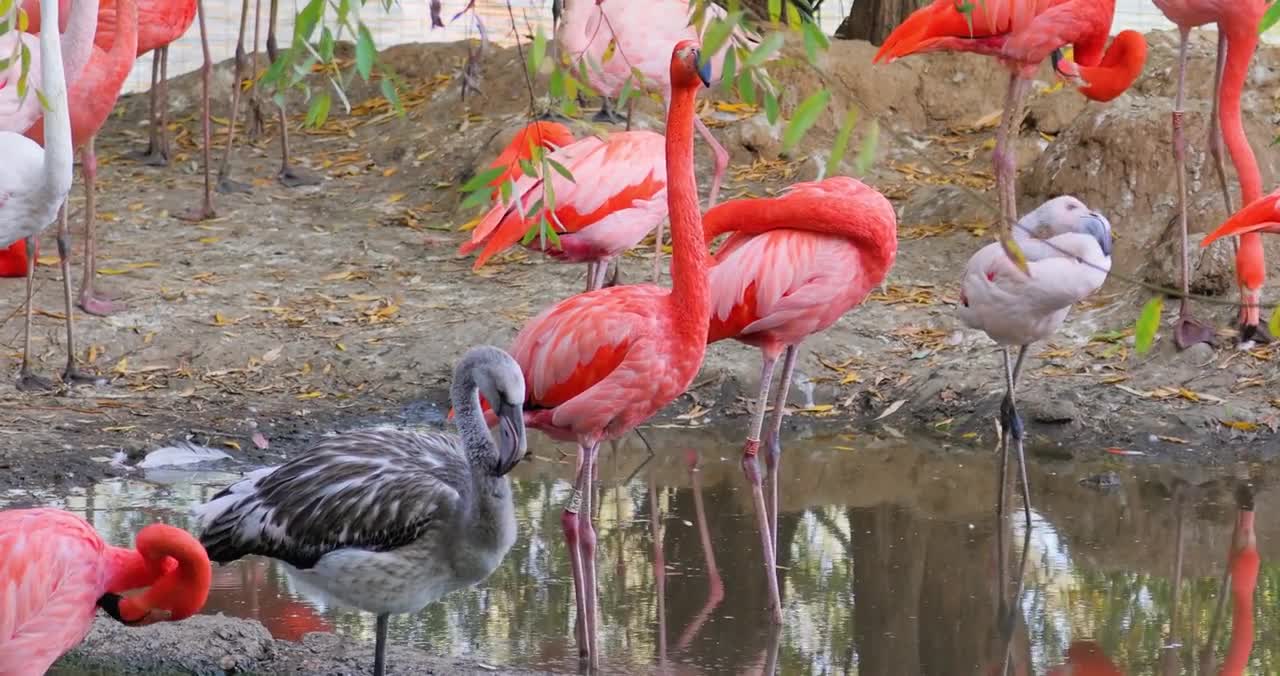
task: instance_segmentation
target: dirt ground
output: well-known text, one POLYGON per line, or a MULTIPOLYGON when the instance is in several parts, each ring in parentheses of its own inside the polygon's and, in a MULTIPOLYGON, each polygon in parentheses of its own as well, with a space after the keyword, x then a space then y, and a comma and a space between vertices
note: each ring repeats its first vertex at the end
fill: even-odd
MULTIPOLYGON (((351 416, 393 412, 426 399, 438 414, 453 361, 477 342, 505 345, 537 310, 582 288, 582 272, 524 251, 508 253, 477 273, 454 253, 463 236, 456 227, 476 214, 458 212, 458 185, 486 163, 530 111, 521 66, 513 50, 490 51, 477 95, 461 101, 458 80, 465 44, 395 46, 383 55, 409 82, 407 118, 396 118, 373 86, 355 86, 350 116, 338 108, 322 130, 300 131, 302 105, 294 100, 291 139, 298 164, 324 178, 320 187, 286 188, 276 182, 278 131, 272 117, 249 147, 235 150, 232 177, 251 183, 251 194, 214 195, 218 218, 194 225, 174 217, 200 198, 196 75, 172 83, 177 158, 169 168, 144 167, 126 155, 145 144, 146 95, 127 96, 98 140, 100 283, 121 296, 128 309, 105 319, 76 313, 77 356, 85 368, 109 377, 108 385, 32 395, 0 387, 0 487, 82 483, 114 471, 106 461, 117 449, 136 455, 178 437, 226 447, 250 462, 275 456, 351 416)), ((899 260, 883 290, 804 347, 791 421, 825 429, 866 428, 881 436, 931 434, 944 444, 990 447, 1001 384, 995 348, 985 337, 960 328, 954 316, 958 276, 968 255, 987 242, 993 207, 990 147, 1006 77, 984 59, 935 55, 872 68, 869 44, 836 43, 819 71, 784 61, 784 114, 821 81, 834 88, 833 106, 791 158, 778 156, 778 135, 757 112, 723 104, 719 89, 705 94, 704 115, 734 155, 724 196, 760 195, 815 176, 848 105, 881 122, 876 163, 864 180, 886 193, 900 210, 899 260)), ((1154 279, 1147 265, 1172 212, 1172 177, 1166 148, 1153 139, 1171 106, 1171 37, 1154 33, 1148 68, 1136 89, 1107 107, 1044 80, 1037 87, 1020 142, 1022 201, 1027 208, 1068 188, 1110 217, 1117 230, 1116 276, 1051 342, 1036 346, 1020 393, 1035 448, 1052 455, 1096 456, 1117 449, 1185 463, 1216 463, 1274 457, 1280 402, 1274 395, 1276 347, 1237 350, 1228 329, 1217 346, 1176 353, 1164 330, 1148 355, 1134 354, 1131 326, 1148 295, 1126 279, 1154 279), (1142 160, 1108 163, 1127 153, 1142 160)), ((702 426, 743 414, 758 379, 758 354, 743 345, 712 345, 694 389, 666 411, 667 424, 702 426)), ((40 372, 54 374, 64 362, 61 289, 51 237, 46 237, 37 274, 35 350, 40 372)), ((1245 108, 1259 151, 1276 132, 1279 49, 1260 50, 1245 108)), ((9 304, 0 332, 12 374, 20 356, 22 279, 2 281, 9 304)), ((1202 125, 1211 38, 1195 42, 1190 121, 1202 125)), ((1206 172, 1192 180, 1197 231, 1210 229, 1221 196, 1206 172)), ((225 141, 230 63, 215 69, 215 162, 225 141)), ((641 252, 624 260, 623 281, 644 280, 651 260, 641 252)), ((637 108, 637 126, 660 128, 661 107, 647 100, 637 108)), ((1232 326, 1233 307, 1217 303, 1198 310, 1222 327, 1232 326)), ((1192 133, 1193 172, 1205 169, 1202 139, 1192 133)), ((82 220, 84 194, 77 186, 71 200, 73 224, 82 220)), ((1275 175, 1276 152, 1259 152, 1269 182, 1275 175)), ((1227 302, 1235 293, 1221 282, 1201 285, 1227 302)), ((699 145, 699 166, 709 167, 709 154, 699 145)), ((858 148, 867 127, 861 123, 852 144, 858 148)))

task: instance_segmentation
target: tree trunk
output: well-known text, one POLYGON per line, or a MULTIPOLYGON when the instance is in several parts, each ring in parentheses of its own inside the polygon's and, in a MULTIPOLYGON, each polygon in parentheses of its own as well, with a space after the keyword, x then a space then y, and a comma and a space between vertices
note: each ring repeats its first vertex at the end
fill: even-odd
POLYGON ((867 40, 873 44, 880 45, 894 28, 915 10, 925 5, 928 0, 854 0, 850 13, 836 30, 835 37, 841 39, 860 39, 867 40))

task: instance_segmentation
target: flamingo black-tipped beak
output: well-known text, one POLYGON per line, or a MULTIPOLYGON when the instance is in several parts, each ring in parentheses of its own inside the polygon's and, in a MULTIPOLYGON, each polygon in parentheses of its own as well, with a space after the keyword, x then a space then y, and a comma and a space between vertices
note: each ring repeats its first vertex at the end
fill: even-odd
POLYGON ((498 476, 503 476, 510 472, 526 455, 527 447, 527 437, 524 423, 522 406, 502 402, 497 410, 499 427, 498 454, 498 465, 496 472, 498 476))
POLYGON ((1111 234, 1111 226, 1108 220, 1100 214, 1094 213, 1090 213, 1086 223, 1086 229, 1088 233, 1096 239, 1104 255, 1111 256, 1113 246, 1111 234))
POLYGON ((127 626, 137 626, 141 622, 126 620, 122 615, 120 609, 121 596, 113 593, 106 593, 97 600, 96 605, 104 610, 110 617, 127 626))
POLYGON ((1064 57, 1060 48, 1053 50, 1052 55, 1051 54, 1052 65, 1055 72, 1060 75, 1064 75, 1060 67, 1060 64, 1064 57))
POLYGON ((712 70, 709 58, 704 60, 700 51, 700 49, 696 54, 699 63, 698 72, 699 77, 706 87, 710 87, 712 79, 712 70))

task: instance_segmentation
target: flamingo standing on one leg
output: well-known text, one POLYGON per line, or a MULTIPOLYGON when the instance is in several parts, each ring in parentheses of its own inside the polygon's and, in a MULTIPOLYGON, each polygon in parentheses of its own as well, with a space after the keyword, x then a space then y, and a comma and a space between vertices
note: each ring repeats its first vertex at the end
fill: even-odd
POLYGON ((1002 426, 1000 476, 997 513, 1003 515, 1009 441, 1016 443, 1027 529, 1031 527, 1030 503, 1022 441, 1024 427, 1013 400, 1017 381, 1029 345, 1052 335, 1061 327, 1071 307, 1101 287, 1111 267, 1111 223, 1073 196, 1063 196, 1049 200, 1022 218, 1012 231, 1028 260, 1029 275, 1021 272, 995 242, 982 248, 969 259, 963 276, 958 314, 964 325, 983 331, 1003 348, 1007 392, 1001 404, 1002 426), (1019 346, 1016 364, 1012 361, 1010 346, 1019 346))
POLYGON ((709 62, 703 62, 695 40, 685 40, 674 46, 670 64, 672 91, 666 130, 666 175, 669 182, 667 197, 673 236, 672 289, 648 285, 615 286, 584 293, 559 302, 528 322, 514 340, 511 351, 524 373, 527 394, 525 424, 559 440, 577 442, 579 463, 573 494, 561 518, 570 556, 578 615, 579 654, 597 665, 596 622, 595 531, 592 522, 592 484, 599 443, 620 438, 686 391, 702 364, 710 315, 710 297, 706 274, 708 257, 703 237, 693 160, 693 126, 697 89, 711 82, 709 62))
MULTIPOLYGON (((618 97, 637 71, 643 79, 638 82, 632 81, 632 87, 661 94, 669 102, 671 82, 666 64, 671 48, 678 40, 701 39, 698 30, 690 23, 693 9, 689 0, 652 0, 643 4, 626 0, 571 0, 564 8, 564 23, 555 30, 559 47, 565 51, 576 69, 581 67, 590 85, 602 95, 602 105, 595 120, 616 123, 623 120, 613 110, 609 99, 618 97)), ((708 199, 708 208, 714 206, 729 163, 729 155, 700 118, 694 117, 699 134, 707 143, 713 154, 713 172, 708 199)), ((653 282, 660 281, 663 233, 660 222, 656 238, 658 250, 653 266, 653 282)), ((730 46, 729 41, 711 57, 714 74, 722 73, 725 56, 730 46)), ((728 14, 723 7, 707 3, 704 7, 707 24, 728 14)), ((735 27, 732 41, 749 44, 759 39, 740 27, 735 27)), ((626 119, 629 131, 631 119, 629 114, 626 119)))
POLYGON ((570 170, 573 181, 553 170, 549 178, 555 204, 530 213, 531 208, 543 201, 545 176, 540 178, 520 174, 515 180, 510 203, 496 203, 474 228, 471 239, 459 247, 460 256, 480 249, 473 269, 481 267, 488 259, 521 241, 543 213, 557 233, 559 244, 532 239, 527 245, 565 262, 588 262, 587 292, 602 287, 609 261, 634 246, 668 216, 667 195, 666 139, 655 132, 638 130, 611 134, 604 139, 591 135, 551 152, 548 157, 570 170))
MULTIPOLYGON (((84 275, 79 295, 79 306, 90 314, 105 316, 116 311, 117 305, 102 297, 95 288, 96 265, 95 194, 97 168, 94 138, 110 114, 136 57, 137 37, 137 0, 119 0, 116 39, 109 50, 95 47, 79 78, 70 84, 69 91, 71 128, 74 145, 81 148, 81 160, 86 192, 84 275)), ((41 120, 24 133, 29 138, 43 145, 45 138, 44 126, 41 120)), ((61 241, 67 215, 64 210, 59 235, 61 241)))
POLYGON ((719 250, 709 274, 713 309, 707 343, 731 338, 759 348, 763 359, 760 389, 741 464, 754 493, 773 622, 782 622, 776 567, 776 529, 780 446, 778 438, 791 377, 802 340, 831 326, 884 280, 897 255, 896 218, 892 205, 883 195, 852 177, 834 177, 822 181, 793 184, 781 197, 727 201, 704 215, 704 235, 708 241, 723 233, 733 233, 719 250), (785 351, 783 369, 766 444, 766 463, 770 480, 770 500, 764 498, 756 459, 775 364, 785 351))
POLYGON ((955 0, 937 0, 912 14, 888 36, 873 60, 886 62, 911 54, 942 50, 971 52, 994 56, 1011 71, 1002 120, 998 128, 993 158, 1003 233, 1017 222, 1016 161, 1011 143, 1016 136, 1024 116, 1025 99, 1036 70, 1051 55, 1058 70, 1082 82, 1081 93, 1093 100, 1106 102, 1118 96, 1135 81, 1145 63, 1146 41, 1135 31, 1120 31, 1108 48, 1106 43, 1114 16, 1115 0, 986 0, 968 5, 972 10, 966 15, 955 0), (1068 44, 1073 45, 1075 64, 1063 60, 1058 50, 1068 44))
POLYGON ((108 546, 82 517, 55 508, 0 511, 0 608, 0 673, 15 676, 36 676, 44 673, 55 660, 82 640, 89 631, 99 606, 123 624, 138 625, 185 619, 198 612, 206 600, 212 576, 209 559, 198 541, 185 531, 163 524, 146 525, 136 536, 136 550, 108 546), (147 587, 144 594, 121 597, 122 592, 147 587))
MULTIPOLYGON (((7 196, 0 203, 0 246, 21 245, 26 282, 23 354, 18 386, 22 390, 49 389, 53 384, 31 372, 30 361, 33 280, 36 252, 36 236, 54 221, 65 203, 72 184, 73 145, 66 79, 63 70, 64 57, 62 40, 55 21, 41 30, 37 53, 41 86, 50 109, 47 115, 50 133, 44 148, 19 133, 25 129, 6 129, 0 132, 0 152, 7 158, 0 166, 0 194, 7 196)), ((65 227, 59 227, 58 238, 66 306, 65 315, 68 359, 64 379, 69 382, 78 377, 73 343, 69 253, 65 227)), ((91 29, 94 4, 91 0, 78 7, 68 39, 76 42, 75 48, 86 54, 91 44, 85 28, 91 29)), ((20 110, 0 118, 0 127, 29 124, 20 110)), ((58 18, 57 0, 44 0, 51 17, 58 18)), ((4 87, 0 92, 7 98, 16 87, 4 87)), ((28 99, 38 99, 28 91, 28 99)))
MULTIPOLYGON (((1165 16, 1179 27, 1180 37, 1177 84, 1172 125, 1177 182, 1181 241, 1181 280, 1184 297, 1180 303, 1174 341, 1181 350, 1195 343, 1212 341, 1214 329, 1191 318, 1185 296, 1189 287, 1189 273, 1186 201, 1185 146, 1182 125, 1185 78, 1190 30, 1213 22, 1219 31, 1218 68, 1215 74, 1215 118, 1220 114, 1221 132, 1237 173, 1243 203, 1248 204, 1262 196, 1262 181, 1256 158, 1245 133, 1241 110, 1241 97, 1258 40, 1259 22, 1268 5, 1267 0, 1242 0, 1226 3, 1213 0, 1153 0, 1165 16)), ((1241 235, 1236 253, 1237 278, 1241 293, 1240 342, 1269 342, 1272 338, 1260 322, 1260 294, 1265 278, 1264 251, 1259 233, 1241 235)), ((1218 131, 1210 119, 1210 148, 1217 162, 1221 162, 1218 131)), ((1228 213, 1232 212, 1230 195, 1225 185, 1225 174, 1220 173, 1228 213)))

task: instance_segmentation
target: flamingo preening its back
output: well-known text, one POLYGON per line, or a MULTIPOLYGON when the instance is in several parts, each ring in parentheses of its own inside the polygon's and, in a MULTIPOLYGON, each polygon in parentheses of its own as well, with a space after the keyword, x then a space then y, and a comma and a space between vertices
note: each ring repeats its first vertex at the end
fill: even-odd
MULTIPOLYGON (((667 197, 666 139, 659 133, 638 130, 611 134, 605 137, 588 136, 552 151, 547 157, 565 167, 573 175, 572 181, 553 169, 548 176, 535 177, 517 173, 509 203, 499 201, 480 219, 469 240, 458 249, 461 256, 480 249, 473 267, 477 269, 493 256, 520 242, 543 214, 558 234, 558 244, 536 237, 527 245, 566 262, 587 262, 589 266, 587 291, 602 287, 608 262, 638 243, 668 216, 667 197), (543 202, 548 179, 555 205, 543 202), (542 206, 530 213, 541 202, 542 206)), ((661 236, 654 256, 660 259, 661 236)))
POLYGON ((997 57, 1011 74, 993 156, 1002 227, 1012 227, 1017 220, 1016 161, 1011 143, 1023 119, 1025 99, 1036 70, 1051 55, 1059 73, 1076 81, 1083 95, 1097 101, 1110 101, 1129 87, 1140 74, 1146 58, 1146 44, 1140 33, 1123 30, 1107 45, 1115 9, 1115 0, 985 0, 967 4, 949 0, 937 0, 912 14, 888 36, 874 58, 885 63, 910 54, 941 50, 972 52, 997 57), (1073 44, 1073 62, 1062 60, 1059 49, 1073 44))
POLYGON ((704 215, 704 236, 708 242, 723 233, 732 233, 717 252, 709 276, 712 306, 707 343, 731 338, 760 349, 763 361, 760 389, 742 457, 743 470, 753 489, 774 622, 782 621, 775 565, 780 444, 779 435, 789 385, 801 341, 830 327, 884 280, 897 255, 896 218, 892 205, 882 194, 851 177, 834 177, 819 181, 794 184, 780 197, 734 200, 714 207, 704 215), (765 440, 771 498, 765 502, 756 457, 775 364, 785 351, 782 378, 775 400, 773 418, 765 440))
POLYGON ((259 470, 215 495, 209 502, 197 508, 202 530, 200 539, 214 562, 225 563, 254 553, 284 561, 297 582, 343 605, 376 613, 375 676, 384 674, 389 614, 416 612, 451 592, 478 583, 492 574, 515 542, 516 525, 508 474, 525 455, 526 441, 522 407, 525 400, 525 385, 516 361, 497 347, 481 346, 470 349, 455 367, 451 394, 458 434, 379 428, 351 431, 322 439, 283 465, 259 470), (496 440, 489 434, 480 405, 481 396, 496 406, 501 430, 496 440))
POLYGON ((1016 384, 1029 345, 1049 337, 1061 327, 1071 307, 1096 291, 1105 282, 1111 265, 1112 240, 1110 222, 1075 197, 1063 196, 1048 200, 1022 218, 1012 230, 1028 261, 1028 274, 1018 269, 996 242, 986 246, 972 256, 965 267, 957 315, 966 326, 983 331, 1003 349, 1007 391, 1001 405, 1002 432, 998 514, 1004 514, 1005 479, 1010 439, 1017 445, 1027 528, 1031 528, 1029 495, 1023 448, 1023 425, 1013 400, 1016 384), (1010 352, 1011 346, 1020 347, 1015 365, 1010 352))
POLYGON ((553 305, 528 322, 514 340, 510 351, 522 368, 528 397, 525 406, 525 423, 557 439, 577 442, 579 466, 572 496, 561 518, 570 556, 578 615, 579 654, 596 664, 596 621, 595 532, 592 523, 592 487, 595 462, 600 442, 620 438, 685 392, 703 363, 710 312, 706 248, 703 237, 693 162, 693 123, 697 89, 710 82, 709 63, 702 62, 696 42, 689 40, 676 44, 669 62, 672 92, 665 138, 666 197, 672 226, 673 250, 671 289, 650 285, 615 286, 580 294, 553 305))
POLYGON ((198 612, 207 598, 212 574, 209 560, 200 544, 188 532, 163 524, 146 525, 137 535, 136 550, 108 546, 85 520, 71 513, 54 509, 0 510, 0 673, 10 676, 36 676, 43 673, 59 656, 79 643, 88 632, 99 606, 116 620, 133 626, 163 620, 182 620, 198 612), (122 592, 147 587, 144 594, 121 597, 122 592))
MULTIPOLYGON (((1175 331, 1175 341, 1180 350, 1196 343, 1212 341, 1214 330, 1191 317, 1185 296, 1189 288, 1189 274, 1186 196, 1185 141, 1182 122, 1185 79, 1190 29, 1210 23, 1216 24, 1219 36, 1217 66, 1214 83, 1214 101, 1209 126, 1210 151, 1216 161, 1227 213, 1233 211, 1221 155, 1221 144, 1216 122, 1220 122, 1222 136, 1236 170, 1243 204, 1249 204, 1262 197, 1262 179, 1255 155, 1245 133, 1241 109, 1241 99, 1251 62, 1259 40, 1258 25, 1268 5, 1267 0, 1153 0, 1163 13, 1180 28, 1177 86, 1172 121, 1180 230, 1182 299, 1175 331)), ((1266 273, 1262 241, 1257 231, 1241 234, 1236 254, 1237 279, 1241 292, 1240 342, 1268 342, 1272 339, 1260 321, 1260 296, 1266 273)))

